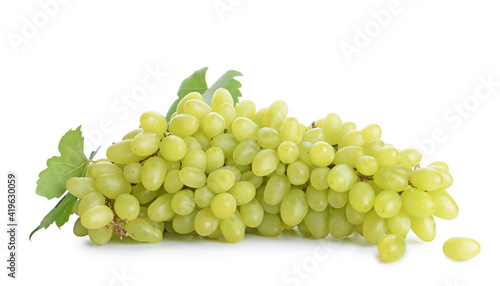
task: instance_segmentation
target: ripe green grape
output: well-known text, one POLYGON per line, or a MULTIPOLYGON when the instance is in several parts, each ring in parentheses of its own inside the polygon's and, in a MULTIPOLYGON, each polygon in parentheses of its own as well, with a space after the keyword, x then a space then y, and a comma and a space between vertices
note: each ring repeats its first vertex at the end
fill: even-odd
POLYGON ((219 220, 212 212, 210 207, 208 207, 201 209, 196 215, 194 221, 194 228, 197 233, 202 236, 207 236, 211 234, 218 228, 219 224, 219 220))
POLYGON ((240 206, 240 213, 242 217, 242 219, 245 224, 246 225, 250 227, 257 227, 262 223, 264 216, 264 210, 256 198, 254 198, 248 203, 244 205, 240 206))
POLYGON ((407 148, 400 151, 400 159, 398 164, 401 165, 405 166, 409 168, 412 168, 416 166, 420 163, 422 159, 422 155, 421 152, 415 149, 411 148, 407 148))
POLYGON ((421 218, 425 217, 430 216, 434 213, 436 207, 434 200, 431 195, 421 190, 413 188, 407 188, 401 195, 402 204, 402 208, 406 213, 412 217, 416 217, 421 218))
POLYGON ((334 113, 330 113, 324 118, 322 126, 319 126, 324 129, 325 135, 325 141, 331 145, 335 145, 337 143, 335 140, 335 136, 336 132, 342 124, 342 121, 338 115, 334 113))
POLYGON ((176 215, 173 220, 172 222, 172 226, 176 233, 181 234, 186 234, 191 233, 195 231, 195 226, 194 224, 195 218, 198 212, 197 210, 194 211, 186 215, 176 215))
POLYGON ((310 176, 310 183, 315 189, 320 190, 325 190, 329 188, 328 182, 327 178, 330 170, 328 167, 316 167, 311 171, 310 176))
POLYGON ((85 228, 81 223, 81 218, 79 217, 75 222, 73 229, 73 232, 76 236, 83 237, 87 235, 88 235, 88 229, 85 228))
POLYGON ((206 160, 207 158, 206 168, 205 172, 208 174, 224 166, 225 160, 224 153, 222 149, 218 147, 209 147, 205 152, 206 160))
POLYGON ((288 107, 285 101, 281 100, 277 100, 270 105, 265 112, 262 118, 262 126, 265 127, 270 127, 276 130, 278 130, 282 123, 284 121, 287 116, 288 111, 288 107))
POLYGON ((79 200, 78 207, 78 215, 81 216, 86 210, 98 205, 104 205, 105 201, 105 197, 99 192, 95 191, 87 194, 79 200))
POLYGON ((270 149, 272 149, 277 148, 281 141, 280 138, 280 134, 274 129, 269 127, 263 127, 258 130, 257 135, 257 141, 259 145, 263 148, 270 149))
POLYGON ((116 199, 114 205, 114 210, 118 217, 123 220, 131 220, 135 219, 139 215, 140 209, 140 204, 138 200, 134 195, 130 194, 120 194, 116 199))
POLYGON ((329 232, 333 237, 338 238, 342 238, 348 235, 353 226, 349 220, 347 219, 346 212, 346 208, 344 207, 342 208, 334 208, 331 213, 329 217, 329 232))
POLYGON ((170 170, 167 174, 164 181, 164 185, 163 185, 166 192, 169 193, 173 194, 179 191, 183 188, 184 184, 180 179, 180 170, 176 169, 172 170, 170 170))
POLYGON ((433 215, 442 219, 451 220, 457 217, 459 213, 459 209, 457 204, 454 200, 446 191, 442 190, 433 191, 428 193, 434 200, 435 204, 435 210, 433 215))
POLYGON ((385 262, 393 262, 398 260, 403 257, 406 251, 406 244, 405 240, 401 237, 394 234, 387 234, 380 239, 377 246, 379 254, 385 262))
POLYGON ((281 217, 284 223, 290 226, 295 226, 299 224, 304 218, 307 213, 309 207, 307 203, 305 194, 302 190, 298 189, 291 189, 288 193, 283 199, 280 208, 281 217))
POLYGON ((388 226, 390 230, 392 233, 401 237, 406 238, 406 237, 410 230, 411 226, 411 219, 402 209, 398 214, 394 216, 387 219, 388 226))
POLYGON ((308 181, 310 176, 310 172, 309 168, 303 161, 299 160, 298 160, 288 165, 286 172, 288 178, 292 185, 300 185, 304 184, 308 181))
POLYGON ((377 172, 373 175, 374 182, 382 189, 387 190, 391 190, 397 192, 403 191, 408 185, 408 175, 401 172, 395 167, 387 167, 383 168, 379 168, 377 172))
POLYGON ((304 221, 307 228, 315 238, 321 239, 326 237, 329 233, 330 210, 317 211, 310 208, 309 210, 304 218, 304 221))
POLYGON ((448 171, 449 171, 449 167, 445 162, 439 161, 433 161, 435 162, 431 162, 428 166, 428 167, 432 167, 435 166, 440 167, 448 171))
POLYGON ((337 192, 330 188, 329 190, 328 188, 328 202, 331 207, 336 208, 340 208, 344 207, 347 203, 349 194, 348 192, 337 192))
POLYGON ((363 223, 367 214, 368 213, 361 213, 353 209, 353 208, 350 203, 348 201, 345 207, 345 211, 347 220, 353 225, 359 225, 363 223))
POLYGON ((363 156, 365 153, 363 148, 358 146, 346 146, 338 151, 337 153, 336 151, 335 157, 333 162, 336 166, 337 165, 345 164, 354 169, 356 160, 361 156, 363 156))
POLYGON ((306 190, 306 199, 310 208, 316 211, 321 211, 325 210, 328 206, 328 191, 327 189, 319 190, 315 189, 313 186, 309 185, 306 190))
POLYGON ((202 122, 202 129, 205 134, 210 138, 214 138, 223 133, 226 127, 226 122, 223 116, 216 112, 212 112, 207 115, 204 118, 202 122))
POLYGON ((389 167, 396 165, 399 161, 400 159, 400 155, 398 150, 391 146, 386 146, 379 148, 373 155, 373 156, 377 161, 379 165, 380 168, 389 167))
POLYGON ((172 209, 176 214, 181 215, 186 215, 191 213, 195 208, 196 204, 194 198, 194 192, 188 189, 184 189, 174 194, 171 201, 172 209))
POLYGON ((168 129, 171 135, 175 135, 181 137, 191 136, 198 130, 199 124, 198 120, 194 116, 187 114, 179 114, 174 117, 170 120, 168 129))
POLYGON ((252 163, 255 156, 261 149, 260 148, 256 141, 252 140, 248 140, 240 143, 236 146, 233 152, 233 158, 236 163, 240 165, 247 165, 252 163))
POLYGON ((359 147, 363 146, 365 142, 364 137, 361 131, 355 130, 353 130, 348 132, 348 133, 344 135, 338 144, 338 148, 341 149, 347 146, 359 146, 359 147))
POLYGON ((282 232, 283 229, 282 224, 280 217, 276 214, 274 214, 264 213, 262 222, 257 226, 257 229, 263 236, 268 237, 275 237, 279 236, 282 232))
POLYGON ((204 171, 198 168, 192 167, 183 167, 178 174, 180 182, 185 185, 191 188, 199 188, 204 186, 207 181, 207 179, 206 175, 204 171))
POLYGON ((252 171, 258 176, 264 176, 268 175, 274 171, 280 162, 275 149, 263 149, 257 153, 254 157, 252 164, 252 171))
POLYGON ((194 116, 199 122, 203 122, 204 117, 209 114, 212 110, 211 106, 210 106, 202 100, 196 99, 190 99, 185 102, 183 108, 185 113, 194 116))
POLYGON ((356 182, 351 188, 349 192, 349 201, 352 208, 358 212, 362 213, 366 213, 372 209, 375 199, 375 193, 372 187, 368 183, 364 182, 356 182))
POLYGON ((224 237, 228 242, 235 243, 240 241, 244 238, 245 232, 246 227, 239 212, 236 210, 231 216, 225 219, 221 219, 219 224, 221 232, 224 237))
POLYGON ((91 164, 88 169, 88 172, 91 178, 95 179, 101 175, 106 174, 114 174, 121 175, 123 171, 122 171, 118 165, 108 162, 97 162, 99 163, 91 164))
POLYGON ((299 155, 299 147, 292 141, 284 141, 278 146, 277 151, 277 153, 278 157, 282 163, 288 164, 292 163, 298 159, 299 155))
POLYGON ((166 119, 164 115, 158 112, 152 111, 147 111, 142 114, 140 118, 140 123, 142 128, 146 131, 154 132, 160 134, 165 133, 167 129, 168 124, 166 119))
POLYGON ((374 139, 367 142, 365 142, 365 144, 363 147, 365 151, 365 154, 373 157, 373 156, 377 150, 378 151, 381 148, 385 146, 385 143, 380 139, 374 139))
POLYGON ((90 208, 85 211, 81 216, 81 222, 84 227, 90 230, 95 229, 101 228, 109 224, 113 218, 114 215, 112 210, 108 206, 102 205, 98 205, 90 208))
POLYGON ((177 161, 182 159, 187 153, 187 146, 185 142, 179 137, 175 135, 170 135, 164 138, 163 138, 160 144, 160 150, 161 154, 166 160, 171 161, 177 161))
POLYGON ((107 149, 106 154, 107 158, 112 162, 118 164, 126 164, 139 161, 145 158, 145 156, 139 156, 133 153, 131 147, 132 139, 128 139, 113 144, 107 149))
POLYGON ((247 99, 240 101, 235 107, 236 113, 237 111, 237 117, 245 117, 251 120, 253 120, 254 117, 256 112, 256 106, 254 102, 248 99, 247 99))
POLYGON ((388 218, 392 217, 396 215, 400 212, 402 206, 402 202, 401 198, 399 194, 393 191, 386 190, 379 193, 375 198, 374 205, 374 209, 379 216, 383 218, 388 218))
POLYGON ((439 189, 446 189, 452 186, 453 182, 453 178, 449 172, 449 171, 441 167, 437 166, 431 166, 429 167, 437 171, 442 176, 443 180, 443 181, 439 189))
POLYGON ((237 181, 228 191, 235 199, 238 207, 239 206, 244 205, 248 203, 255 197, 256 191, 254 185, 249 182, 243 181, 237 181))
POLYGON ((160 157, 149 157, 143 164, 141 175, 141 180, 143 185, 147 190, 151 191, 155 191, 159 189, 164 183, 167 172, 167 165, 164 159, 160 157))
POLYGON ((233 105, 234 104, 227 103, 223 103, 225 104, 222 104, 217 112, 222 115, 225 120, 226 126, 224 127, 229 128, 232 126, 232 123, 237 116, 236 111, 233 105))
POLYGON ((158 235, 159 230, 155 229, 147 220, 140 218, 131 221, 125 224, 125 229, 128 233, 131 238, 137 241, 142 242, 148 242, 155 241, 158 239, 155 239, 158 235))
POLYGON ((353 169, 347 165, 343 164, 338 165, 331 169, 328 175, 328 184, 330 188, 338 192, 345 192, 349 190, 354 184, 357 180, 357 176, 353 169))
POLYGON ((230 194, 226 192, 227 193, 220 193, 214 196, 212 200, 210 205, 212 212, 217 218, 222 219, 227 219, 233 215, 236 209, 237 204, 235 198, 230 194))
POLYGON ((87 194, 91 192, 97 191, 97 188, 94 179, 86 177, 72 177, 66 181, 66 190, 73 195, 78 198, 82 198, 87 194))
POLYGON ((223 88, 218 88, 214 93, 213 98, 212 96, 211 106, 214 111, 219 111, 219 110, 222 105, 227 103, 234 106, 234 102, 231 95, 229 91, 223 88))
POLYGON ((132 140, 131 145, 131 149, 134 154, 138 156, 147 156, 151 155, 156 152, 159 148, 161 139, 157 133, 149 131, 144 131, 135 136, 132 140))
POLYGON ((218 147, 223 150, 225 159, 226 158, 230 158, 228 157, 232 156, 234 150, 239 143, 235 138, 233 134, 228 133, 224 133, 217 136, 212 140, 212 146, 218 147))
POLYGON ((310 152, 310 156, 312 163, 320 167, 325 167, 329 165, 333 162, 335 155, 334 148, 330 145, 327 143, 323 141, 318 141, 311 146, 310 152))
POLYGON ((194 198, 196 205, 200 208, 205 208, 210 206, 210 202, 215 195, 206 185, 204 187, 198 188, 194 191, 194 198))
POLYGON ((263 198, 266 203, 270 205, 276 205, 280 203, 290 190, 291 184, 286 175, 272 175, 268 181, 264 189, 263 198))
POLYGON ((283 122, 280 129, 280 138, 281 142, 290 141, 294 143, 295 145, 299 145, 302 140, 303 135, 303 131, 297 118, 293 117, 287 117, 283 122))
POLYGON ((227 169, 222 169, 222 168, 214 171, 208 175, 207 181, 207 185, 210 190, 215 193, 222 193, 227 191, 233 186, 236 181, 235 175, 234 174, 231 170, 227 169))
POLYGON ((370 124, 362 129, 361 132, 363 136, 364 142, 367 142, 376 139, 380 139, 382 134, 382 131, 379 125, 375 124, 370 124))
POLYGON ((126 180, 130 183, 132 184, 136 184, 141 183, 142 179, 141 177, 142 169, 142 164, 136 162, 132 163, 126 164, 123 170, 123 175, 126 180))
POLYGON ((110 174, 105 174, 100 176, 96 180, 96 186, 100 193, 101 193, 108 198, 112 199, 116 199, 117 196, 123 193, 131 193, 131 184, 127 181, 125 179, 122 175, 110 174))
POLYGON ((355 161, 354 165, 357 171, 366 176, 371 176, 375 174, 378 170, 378 163, 376 159, 370 156, 365 155, 363 156, 359 156, 355 161))
POLYGON ((206 171, 207 163, 207 158, 204 151, 200 149, 196 149, 189 151, 186 155, 181 161, 182 163, 182 167, 194 167, 200 169, 204 172, 206 171))
POLYGON ((141 204, 146 204, 150 202, 154 199, 156 198, 159 193, 159 191, 164 189, 160 189, 156 191, 150 191, 145 188, 144 187, 141 183, 139 183, 132 187, 132 193, 136 198, 139 202, 141 204))
POLYGON ((364 219, 363 224, 363 235, 366 241, 370 243, 377 243, 383 237, 386 232, 388 227, 387 224, 387 220, 378 216, 374 209, 368 213, 364 219))
POLYGON ((303 135, 303 136, 302 140, 305 142, 309 142, 312 144, 317 143, 315 142, 325 141, 325 135, 323 129, 319 127, 316 127, 306 131, 303 135))
POLYGON ((477 256, 480 252, 481 248, 479 243, 473 239, 464 237, 455 237, 447 240, 443 245, 443 251, 445 255, 451 259, 458 261, 463 261, 468 260, 477 256))
POLYGON ((181 114, 185 113, 184 107, 186 102, 192 99, 194 99, 202 101, 203 99, 202 95, 198 92, 191 92, 181 99, 181 100, 177 106, 176 112, 177 114, 181 114))
POLYGON ((422 217, 411 217, 411 228, 416 235, 423 241, 428 242, 433 241, 436 235, 436 226, 434 218, 432 215, 428 215, 430 216, 422 217))
POLYGON ((432 191, 440 189, 443 184, 443 178, 441 174, 433 168, 427 167, 422 167, 424 168, 419 168, 413 171, 410 178, 412 184, 416 187, 423 190, 428 191, 432 191))
POLYGON ((144 129, 142 128, 136 128, 138 129, 134 129, 130 131, 122 137, 122 140, 132 139, 138 134, 144 131, 144 129))
POLYGON ((341 140, 347 133, 351 131, 356 130, 356 125, 352 122, 346 122, 342 123, 333 135, 331 135, 329 142, 330 144, 334 145, 338 144, 341 140))
POLYGON ((149 206, 147 210, 147 214, 150 219, 157 222, 166 221, 171 219, 176 215, 172 208, 172 202, 173 194, 163 194, 154 200, 149 206))
POLYGON ((232 131, 236 139, 241 142, 248 140, 256 140, 257 138, 257 133, 259 129, 259 126, 251 120, 245 117, 239 117, 232 121, 232 131))

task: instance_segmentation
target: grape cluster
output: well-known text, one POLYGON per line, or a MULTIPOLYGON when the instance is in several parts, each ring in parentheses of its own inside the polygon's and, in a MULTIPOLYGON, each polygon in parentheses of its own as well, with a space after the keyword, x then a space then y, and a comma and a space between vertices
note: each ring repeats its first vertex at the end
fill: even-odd
POLYGON ((377 243, 380 256, 387 261, 394 261, 403 256, 406 250, 405 238, 411 229, 422 241, 432 241, 437 233, 434 217, 450 220, 458 216, 458 206, 447 191, 453 180, 446 163, 434 162, 425 167, 419 167, 423 155, 416 149, 397 149, 381 140, 381 128, 373 123, 360 130, 351 122, 343 122, 338 115, 331 113, 307 126, 303 125, 294 117, 288 117, 288 105, 282 100, 275 101, 268 107, 257 110, 253 101, 244 100, 235 106, 230 93, 224 89, 217 89, 209 106, 196 91, 189 94, 181 100, 169 124, 161 113, 147 111, 140 118, 140 128, 131 131, 107 149, 107 157, 90 165, 85 176, 72 178, 66 184, 69 192, 79 198, 73 211, 80 216, 74 225, 74 233, 79 236, 88 235, 94 244, 103 245, 111 239, 114 232, 119 238, 128 237, 141 242, 157 243, 163 239, 163 232, 204 236, 215 239, 223 236, 228 242, 238 242, 249 232, 257 232, 266 237, 277 237, 285 230, 296 228, 304 235, 322 239, 329 235, 339 239, 357 232, 369 243, 377 243))

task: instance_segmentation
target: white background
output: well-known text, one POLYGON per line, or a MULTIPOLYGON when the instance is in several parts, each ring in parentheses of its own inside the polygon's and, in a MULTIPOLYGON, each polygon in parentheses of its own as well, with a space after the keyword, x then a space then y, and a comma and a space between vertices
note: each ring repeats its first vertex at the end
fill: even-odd
POLYGON ((0 5, 0 80, 2 146, 1 175, 3 179, 0 212, 2 226, 0 251, 1 285, 26 285, 30 283, 58 285, 147 285, 153 283, 172 285, 347 285, 438 285, 442 286, 499 285, 498 262, 500 251, 498 240, 499 171, 498 132, 500 98, 500 22, 498 1, 389 1, 251 1, 237 0, 175 1, 42 1, 3 1, 0 5), (365 244, 359 237, 337 240, 330 237, 320 241, 289 234, 274 239, 250 235, 237 245, 189 237, 167 237, 161 244, 92 246, 87 238, 77 238, 72 233, 73 216, 61 230, 54 226, 39 232, 29 242, 28 235, 56 203, 35 194, 36 181, 48 158, 57 154, 58 139, 68 130, 82 125, 89 146, 108 146, 137 125, 140 114, 148 109, 165 113, 175 98, 179 83, 194 71, 209 66, 208 80, 211 84, 228 69, 242 71, 243 96, 263 107, 278 99, 286 99, 290 113, 306 124, 333 111, 360 128, 372 122, 382 126, 384 140, 400 148, 417 147, 425 154, 424 164, 441 159, 450 165, 456 184, 449 190, 460 206, 460 216, 454 221, 437 220, 438 232, 435 241, 423 244, 412 234, 408 239, 406 256, 395 264, 379 262, 376 246, 365 244), (6 279, 6 173, 14 170, 19 176, 18 202, 18 279, 6 279), (468 262, 454 262, 444 256, 441 249, 444 241, 453 236, 471 236, 482 244, 482 253, 468 262), (141 97, 130 98, 130 94, 140 88, 149 70, 159 70, 161 75, 155 85, 141 97), (492 81, 489 92, 482 84, 480 78, 492 81), (346 56, 341 47, 350 46, 353 53, 346 56), (476 89, 488 95, 477 99, 476 89), (40 3, 55 3, 44 8, 40 3))

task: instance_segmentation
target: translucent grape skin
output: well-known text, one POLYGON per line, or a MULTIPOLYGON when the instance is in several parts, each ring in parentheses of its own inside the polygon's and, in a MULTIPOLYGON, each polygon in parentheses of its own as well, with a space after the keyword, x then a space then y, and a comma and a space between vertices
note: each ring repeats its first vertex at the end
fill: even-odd
POLYGON ((105 226, 110 223, 114 215, 112 210, 108 207, 104 205, 99 205, 88 209, 81 215, 81 222, 84 227, 90 230, 95 229, 101 228, 105 226))
POLYGON ((454 237, 447 240, 443 245, 443 251, 446 256, 451 259, 458 261, 463 261, 468 260, 473 258, 479 254, 481 250, 480 244, 473 239, 464 237, 454 237))
POLYGON ((235 213, 237 205, 236 201, 232 195, 226 192, 227 193, 222 193, 215 195, 211 202, 211 208, 212 212, 217 218, 222 219, 228 219, 235 213))
POLYGON ((387 234, 380 239, 377 245, 378 250, 379 254, 383 261, 388 262, 393 262, 398 260, 403 257, 406 251, 406 243, 404 239, 396 235, 392 234, 387 234))
POLYGON ((120 194, 116 199, 113 207, 115 212, 120 219, 125 220, 132 220, 138 217, 140 210, 140 203, 134 195, 130 194, 120 194))

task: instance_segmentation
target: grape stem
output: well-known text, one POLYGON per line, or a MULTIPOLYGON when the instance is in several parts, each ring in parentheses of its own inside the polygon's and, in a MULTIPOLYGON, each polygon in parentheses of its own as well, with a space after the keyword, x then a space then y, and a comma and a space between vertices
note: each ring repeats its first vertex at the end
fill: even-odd
POLYGON ((115 215, 113 219, 110 223, 110 225, 108 225, 107 224, 106 229, 109 229, 112 225, 114 228, 114 230, 119 239, 121 240, 125 237, 128 237, 129 235, 129 234, 125 229, 120 226, 120 223, 128 224, 128 220, 127 219, 123 220, 119 220, 118 216, 115 215))

